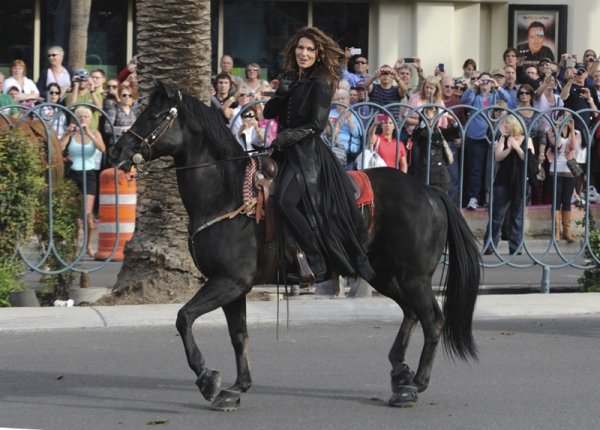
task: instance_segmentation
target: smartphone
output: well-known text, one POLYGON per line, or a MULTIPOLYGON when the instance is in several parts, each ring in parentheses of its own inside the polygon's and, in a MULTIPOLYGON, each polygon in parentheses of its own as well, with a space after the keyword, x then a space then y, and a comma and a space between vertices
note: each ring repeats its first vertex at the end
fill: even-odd
POLYGON ((378 114, 377 117, 377 121, 379 122, 383 122, 387 121, 387 115, 383 114, 378 114))
POLYGON ((413 63, 415 62, 415 58, 413 57, 407 57, 405 58, 404 59, 405 63, 413 63))
POLYGON ((444 63, 439 63, 438 66, 439 71, 441 72, 445 72, 445 67, 444 63))
POLYGON ((361 55, 362 53, 362 49, 360 48, 350 48, 350 54, 353 55, 361 55))
POLYGON ((262 95, 266 97, 271 97, 275 95, 275 92, 273 91, 264 91, 263 90, 262 95))

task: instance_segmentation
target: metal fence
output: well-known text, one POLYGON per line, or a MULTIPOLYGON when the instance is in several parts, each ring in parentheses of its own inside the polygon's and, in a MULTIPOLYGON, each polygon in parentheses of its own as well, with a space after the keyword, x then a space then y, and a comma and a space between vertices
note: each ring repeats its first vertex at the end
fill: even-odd
MULTIPOLYGON (((559 135, 571 116, 578 123, 584 123, 583 115, 598 115, 597 111, 588 110, 577 112, 562 108, 554 108, 544 112, 533 108, 522 108, 512 109, 495 104, 480 110, 467 105, 459 105, 449 108, 430 103, 414 107, 404 104, 381 106, 367 101, 350 106, 333 103, 332 108, 339 106, 339 117, 350 114, 361 129, 358 152, 370 146, 370 132, 375 125, 377 115, 384 114, 392 118, 396 130, 401 131, 406 126, 408 118, 415 118, 426 131, 428 138, 428 150, 420 156, 426 156, 426 182, 430 182, 429 161, 433 129, 440 119, 445 118, 456 131, 455 162, 455 188, 453 197, 456 203, 462 205, 464 198, 465 170, 465 148, 469 143, 466 138, 467 132, 474 122, 483 120, 488 130, 486 140, 487 150, 485 186, 487 211, 476 211, 480 219, 485 212, 485 221, 489 224, 492 220, 492 212, 494 205, 494 171, 496 163, 493 148, 508 116, 515 116, 523 128, 526 140, 530 137, 534 124, 541 122, 547 132, 559 135), (528 126, 522 116, 525 109, 534 112, 528 126), (400 112, 400 116, 394 116, 393 112, 400 112), (434 112, 432 117, 425 112, 434 112), (466 122, 460 122, 466 116, 466 122)), ((583 271, 600 264, 600 260, 590 242, 590 221, 596 208, 586 197, 577 209, 579 223, 578 230, 579 236, 575 245, 567 245, 556 237, 554 229, 557 188, 557 175, 555 170, 547 175, 545 181, 550 181, 551 194, 549 207, 543 206, 537 212, 549 211, 549 218, 539 222, 550 227, 533 229, 534 236, 529 236, 523 227, 518 248, 524 255, 517 259, 517 253, 506 255, 493 246, 493 257, 485 258, 484 268, 493 268, 505 265, 518 269, 541 266, 540 292, 550 292, 550 271, 570 267, 583 271)), ((73 112, 80 104, 67 107, 46 103, 28 109, 18 105, 0 108, 0 116, 6 121, 17 125, 29 119, 39 120, 45 125, 48 157, 50 161, 50 137, 57 126, 56 119, 60 114, 80 126, 73 112)), ((53 274, 68 270, 79 272, 91 272, 103 269, 111 258, 92 267, 81 267, 86 244, 84 240, 74 261, 65 261, 57 254, 51 242, 38 259, 32 259, 30 249, 20 248, 19 253, 30 269, 45 274, 53 274), (64 264, 62 268, 52 271, 45 269, 45 263, 52 252, 64 264)), ((587 146, 584 168, 584 196, 589 197, 593 170, 592 166, 597 164, 595 136, 599 124, 594 122, 592 128, 578 127, 587 146)), ((337 155, 353 158, 357 153, 348 151, 347 142, 340 141, 334 122, 330 121, 323 137, 337 155)), ((522 191, 521 208, 527 211, 524 222, 530 226, 538 222, 527 219, 536 207, 530 205, 531 187, 525 177, 520 185, 522 191)), ((253 107, 262 105, 263 101, 255 101, 242 107, 230 121, 231 125, 241 120, 240 116, 253 107)), ((275 134, 273 128, 278 126, 274 120, 265 124, 264 145, 268 145, 275 134)), ((482 251, 493 243, 490 228, 482 235, 479 227, 478 235, 482 245, 482 251)), ((48 222, 52 239, 53 214, 50 207, 48 222)), ((84 105, 106 117, 106 113, 92 105, 84 105)), ((525 153, 522 168, 526 169, 529 154, 525 153)), ((52 182, 48 188, 48 200, 52 201, 52 182)), ((84 201, 81 213, 86 210, 84 201)), ((119 224, 117 211, 117 233, 119 224)), ((472 229, 477 229, 471 221, 472 229)), ((118 191, 116 196, 118 209, 118 191)), ((111 256, 116 250, 116 243, 111 256)))

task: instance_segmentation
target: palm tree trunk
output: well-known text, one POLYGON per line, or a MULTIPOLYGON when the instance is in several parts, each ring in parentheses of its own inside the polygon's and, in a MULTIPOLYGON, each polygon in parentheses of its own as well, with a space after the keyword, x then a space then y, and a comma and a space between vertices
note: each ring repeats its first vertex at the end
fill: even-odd
POLYGON ((91 8, 91 0, 71 0, 71 22, 69 48, 69 62, 74 68, 81 67, 85 67, 86 63, 89 21, 91 8))
MULTIPOLYGON (((188 217, 180 200, 174 171, 161 175, 150 175, 138 181, 138 203, 135 235, 125 248, 125 259, 113 292, 117 294, 132 293, 137 302, 168 302, 181 300, 183 296, 191 296, 199 287, 198 278, 200 274, 193 264, 187 245, 187 231, 188 217)), ((153 79, 159 79, 171 83, 185 92, 208 101, 211 72, 210 0, 137 0, 138 85, 143 107, 153 87, 153 79)))

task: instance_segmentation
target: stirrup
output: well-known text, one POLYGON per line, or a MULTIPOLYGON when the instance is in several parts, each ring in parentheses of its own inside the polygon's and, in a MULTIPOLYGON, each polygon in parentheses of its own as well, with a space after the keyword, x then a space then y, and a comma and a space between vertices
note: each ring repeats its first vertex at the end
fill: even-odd
POLYGON ((298 265, 299 271, 299 283, 301 287, 305 288, 314 285, 316 282, 316 278, 307 261, 306 254, 301 250, 297 250, 296 257, 298 265))

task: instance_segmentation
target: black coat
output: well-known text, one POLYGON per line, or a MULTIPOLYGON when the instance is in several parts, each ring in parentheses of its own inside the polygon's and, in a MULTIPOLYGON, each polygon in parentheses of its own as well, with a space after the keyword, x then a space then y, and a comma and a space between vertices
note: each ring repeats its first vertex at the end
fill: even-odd
POLYGON ((448 169, 448 161, 446 157, 443 143, 444 137, 440 129, 436 127, 432 130, 431 139, 430 156, 428 161, 427 152, 429 148, 429 136, 428 129, 423 127, 416 127, 413 133, 413 143, 419 147, 419 162, 418 175, 423 182, 426 183, 427 175, 427 163, 429 160, 429 184, 441 188, 445 191, 449 190, 451 183, 451 178, 448 169))
POLYGON ((312 130, 313 133, 294 144, 277 151, 274 156, 280 163, 282 177, 284 169, 292 168, 298 182, 303 189, 303 203, 309 224, 317 234, 319 242, 334 270, 341 275, 359 274, 366 279, 371 279, 374 273, 368 261, 362 242, 366 237, 366 227, 354 201, 352 188, 349 178, 338 161, 322 139, 321 135, 327 123, 334 87, 318 77, 316 71, 312 70, 305 74, 302 79, 288 75, 286 80, 291 82, 287 91, 278 90, 277 95, 270 99, 265 106, 263 115, 267 118, 278 118, 280 131, 288 129, 312 130))

